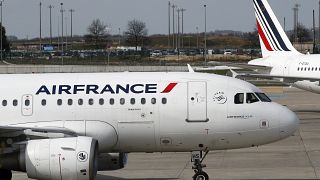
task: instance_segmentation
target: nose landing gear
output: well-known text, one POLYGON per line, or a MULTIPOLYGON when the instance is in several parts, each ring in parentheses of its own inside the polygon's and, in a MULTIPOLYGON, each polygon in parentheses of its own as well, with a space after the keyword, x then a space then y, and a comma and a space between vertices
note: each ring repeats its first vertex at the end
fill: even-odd
POLYGON ((193 176, 193 180, 209 180, 209 177, 207 173, 203 171, 203 168, 207 166, 206 165, 202 163, 204 159, 208 153, 210 151, 206 150, 205 150, 203 156, 203 151, 192 151, 191 154, 191 161, 193 164, 192 169, 194 169, 195 175, 193 176))

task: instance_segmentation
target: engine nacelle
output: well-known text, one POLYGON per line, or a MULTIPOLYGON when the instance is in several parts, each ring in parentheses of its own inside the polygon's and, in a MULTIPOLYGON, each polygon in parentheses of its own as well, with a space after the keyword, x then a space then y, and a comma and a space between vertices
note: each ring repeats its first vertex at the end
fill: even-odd
POLYGON ((26 147, 25 156, 26 170, 29 178, 40 179, 45 179, 58 180, 62 179, 75 180, 93 180, 97 174, 98 166, 97 168, 98 148, 98 142, 90 137, 83 137, 79 137, 63 138, 53 139, 49 139, 33 140, 29 141, 26 147))
POLYGON ((104 154, 99 154, 98 161, 98 170, 101 171, 116 170, 124 168, 127 163, 127 157, 128 157, 127 153, 102 153, 104 154))
POLYGON ((305 81, 298 81, 294 83, 293 82, 293 86, 303 90, 309 91, 314 93, 318 93, 319 95, 320 91, 320 88, 318 80, 317 82, 305 81))

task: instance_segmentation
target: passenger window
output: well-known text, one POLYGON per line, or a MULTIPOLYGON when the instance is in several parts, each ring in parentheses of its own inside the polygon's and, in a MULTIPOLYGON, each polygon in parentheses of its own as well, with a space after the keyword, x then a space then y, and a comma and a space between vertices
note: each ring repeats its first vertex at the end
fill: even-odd
POLYGON ((314 71, 314 68, 312 66, 312 71, 314 71))
POLYGON ((304 70, 305 71, 308 69, 305 67, 304 70))
POLYGON ((58 99, 57 102, 57 103, 59 106, 62 105, 62 99, 58 99))
POLYGON ((68 102, 67 102, 69 106, 73 104, 73 100, 72 99, 68 99, 68 102))
POLYGON ((115 101, 114 100, 112 97, 109 101, 110 105, 113 105, 115 101))
POLYGON ((7 106, 7 100, 3 100, 2 102, 2 106, 7 106))
POLYGON ((17 99, 13 100, 13 106, 17 106, 18 105, 18 101, 16 100, 17 99))
POLYGON ((255 93, 247 93, 246 98, 246 103, 250 104, 253 103, 257 102, 260 100, 253 94, 255 93))
POLYGON ((130 102, 133 106, 135 103, 135 98, 131 98, 130 101, 130 102))
POLYGON ((120 99, 120 104, 123 105, 125 104, 125 99, 123 98, 120 99))
POLYGON ((167 98, 162 98, 162 104, 167 104, 167 98))
POLYGON ((244 93, 239 93, 235 95, 234 99, 234 103, 237 104, 243 104, 244 102, 244 93))
POLYGON ((156 104, 156 98, 152 98, 151 100, 151 104, 156 104))
POLYGON ((301 69, 298 67, 297 70, 298 71, 301 69))
POLYGON ((30 104, 30 100, 28 99, 26 100, 25 101, 25 106, 29 106, 30 104))
POLYGON ((93 105, 94 103, 94 101, 91 97, 88 101, 89 106, 90 105, 93 105))
POLYGON ((78 105, 83 105, 83 99, 78 99, 78 105))
POLYGON ((41 104, 43 106, 47 105, 46 104, 46 100, 44 99, 42 99, 41 104))
POLYGON ((104 99, 102 98, 99 99, 99 104, 102 105, 104 105, 104 99))
POLYGON ((141 104, 145 104, 146 103, 146 99, 145 98, 141 98, 141 104))

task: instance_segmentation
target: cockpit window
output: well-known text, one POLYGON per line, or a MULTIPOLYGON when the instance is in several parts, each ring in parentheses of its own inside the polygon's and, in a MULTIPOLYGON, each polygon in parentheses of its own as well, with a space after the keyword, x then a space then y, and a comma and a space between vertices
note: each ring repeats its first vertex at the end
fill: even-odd
POLYGON ((253 103, 260 101, 259 100, 254 93, 247 93, 246 98, 246 103, 250 104, 253 103))
POLYGON ((244 102, 244 93, 239 93, 235 95, 234 99, 234 103, 237 104, 243 104, 244 102))
POLYGON ((271 102, 271 100, 266 94, 262 93, 259 93, 257 92, 255 93, 262 102, 271 102))

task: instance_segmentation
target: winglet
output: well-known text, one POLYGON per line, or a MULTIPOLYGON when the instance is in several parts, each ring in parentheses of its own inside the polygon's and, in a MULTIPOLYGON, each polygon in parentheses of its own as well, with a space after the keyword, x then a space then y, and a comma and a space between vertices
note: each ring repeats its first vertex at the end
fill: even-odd
POLYGON ((188 68, 188 70, 190 73, 194 73, 194 71, 192 67, 191 68, 190 64, 187 64, 188 68))

